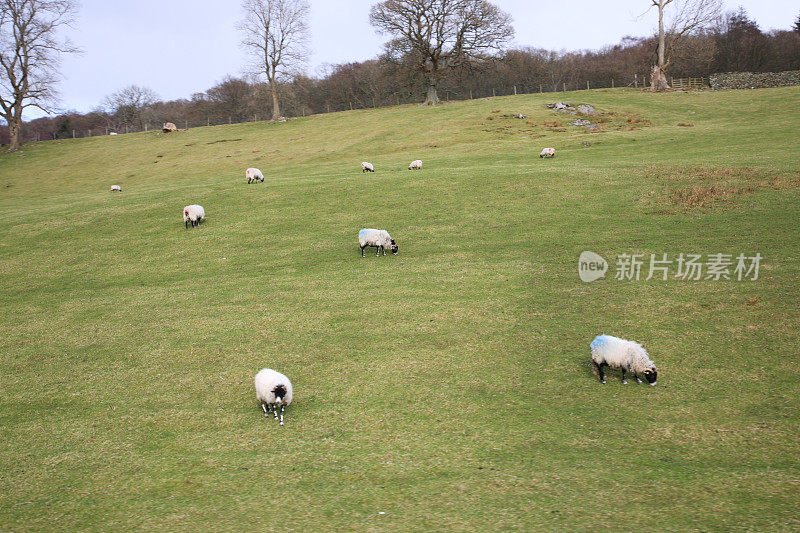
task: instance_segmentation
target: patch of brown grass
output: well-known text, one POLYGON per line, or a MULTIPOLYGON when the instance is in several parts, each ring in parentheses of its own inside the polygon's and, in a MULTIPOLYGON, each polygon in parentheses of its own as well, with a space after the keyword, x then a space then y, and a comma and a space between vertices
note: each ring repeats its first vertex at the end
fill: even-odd
POLYGON ((557 121, 544 121, 543 125, 546 127, 555 128, 564 126, 564 124, 557 121))
POLYGON ((641 198, 648 203, 664 203, 676 205, 689 209, 704 208, 711 208, 731 203, 735 198, 760 190, 779 190, 800 187, 800 172, 788 173, 753 167, 720 167, 698 166, 683 167, 673 166, 650 166, 644 170, 646 180, 662 184, 662 191, 651 190, 641 198))
POLYGON ((695 125, 692 123, 686 123, 681 122, 677 123, 677 126, 682 127, 692 127, 695 125))

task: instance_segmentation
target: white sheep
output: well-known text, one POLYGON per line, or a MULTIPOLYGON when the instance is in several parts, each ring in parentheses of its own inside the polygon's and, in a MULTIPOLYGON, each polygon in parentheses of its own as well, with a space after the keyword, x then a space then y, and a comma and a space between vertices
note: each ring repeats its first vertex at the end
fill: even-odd
POLYGON ((604 366, 622 369, 622 383, 627 384, 625 377, 626 371, 632 372, 638 383, 642 383, 640 376, 644 377, 651 386, 657 385, 657 370, 655 364, 651 361, 647 352, 639 343, 607 335, 600 335, 595 338, 590 345, 590 349, 593 367, 601 382, 605 384, 605 377, 603 371, 604 366))
POLYGON ((374 167, 371 163, 367 162, 363 162, 361 163, 362 173, 367 172, 375 172, 374 167))
POLYGON ((193 204, 184 207, 183 212, 183 217, 187 230, 191 222, 192 227, 199 226, 200 222, 205 218, 205 212, 203 207, 199 205, 193 204))
POLYGON ((121 187, 118 185, 112 185, 110 188, 111 192, 121 192, 121 187))
POLYGON ((247 168, 246 171, 246 176, 248 184, 254 181, 257 182, 259 181, 264 182, 264 177, 262 173, 259 169, 255 168, 247 168))
POLYGON ((422 167, 422 161, 420 160, 415 160, 410 163, 410 164, 408 168, 409 170, 416 169, 421 169, 422 167))
POLYGON ((555 149, 553 148, 544 148, 541 152, 539 156, 540 158, 549 157, 554 157, 555 153, 555 149))
POLYGON ((285 407, 292 403, 293 395, 293 391, 291 383, 284 374, 268 368, 264 368, 257 373, 255 377, 255 387, 257 399, 261 404, 265 417, 269 418, 269 412, 274 409, 274 415, 276 420, 278 420, 278 405, 281 405, 280 420, 280 426, 284 425, 283 419, 285 407))
POLYGON ((385 249, 390 248, 393 255, 397 255, 399 250, 398 246, 386 230, 382 230, 366 228, 359 231, 358 235, 362 258, 365 257, 364 249, 368 246, 372 247, 376 247, 376 256, 379 257, 382 249, 385 257, 385 249))

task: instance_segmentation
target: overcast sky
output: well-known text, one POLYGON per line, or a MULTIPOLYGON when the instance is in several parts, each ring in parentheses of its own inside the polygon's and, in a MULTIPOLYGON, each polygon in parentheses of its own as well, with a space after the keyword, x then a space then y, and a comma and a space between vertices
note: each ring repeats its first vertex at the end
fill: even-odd
MULTIPOLYGON (((82 0, 78 19, 69 36, 85 53, 65 58, 62 70, 64 78, 60 85, 61 107, 68 110, 89 111, 99 106, 105 96, 127 85, 135 84, 151 88, 163 99, 189 98, 193 93, 205 91, 227 75, 242 75, 247 62, 236 27, 242 13, 239 0, 82 0)), ((558 2, 531 0, 494 0, 495 4, 512 16, 516 31, 515 44, 559 50, 595 49, 618 42, 625 35, 641 36, 653 33, 656 22, 655 11, 646 12, 650 0, 565 0, 558 2)), ((376 34, 368 20, 369 8, 378 0, 310 0, 311 51, 306 72, 314 76, 325 65, 373 58, 381 52, 384 38, 376 34)), ((742 5, 763 30, 789 29, 800 12, 798 0, 725 0, 727 10, 742 5)))

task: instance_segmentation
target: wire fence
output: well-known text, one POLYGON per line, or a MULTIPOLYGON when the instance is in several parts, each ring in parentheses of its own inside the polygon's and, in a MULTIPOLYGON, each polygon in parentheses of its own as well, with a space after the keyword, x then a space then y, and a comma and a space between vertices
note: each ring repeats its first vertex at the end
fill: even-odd
MULTIPOLYGON (((477 88, 451 87, 441 87, 438 92, 441 101, 454 101, 526 94, 539 94, 600 89, 611 89, 619 87, 644 88, 649 87, 649 76, 636 74, 632 77, 621 82, 613 78, 603 80, 565 81, 560 80, 549 83, 525 83, 477 88)), ((385 107, 405 104, 422 103, 422 99, 417 95, 397 93, 386 96, 362 96, 346 99, 338 98, 313 106, 306 104, 285 105, 287 118, 294 118, 334 112, 385 107)), ((80 138, 146 132, 158 132, 164 130, 165 122, 141 121, 134 124, 108 125, 80 129, 62 128, 55 132, 31 131, 24 135, 26 142, 57 139, 80 138)), ((199 127, 206 127, 264 121, 268 121, 271 117, 255 113, 247 116, 219 115, 207 115, 204 120, 191 120, 185 119, 172 121, 179 130, 186 130, 199 127)), ((701 90, 708 87, 708 78, 672 78, 671 83, 673 88, 684 90, 701 90)))

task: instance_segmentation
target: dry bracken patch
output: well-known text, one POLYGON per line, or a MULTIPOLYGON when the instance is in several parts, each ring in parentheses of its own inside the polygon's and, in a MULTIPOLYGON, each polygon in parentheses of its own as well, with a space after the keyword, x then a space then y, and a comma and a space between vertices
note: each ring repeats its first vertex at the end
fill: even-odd
POLYGON ((800 172, 785 172, 753 167, 665 166, 654 165, 646 168, 644 172, 647 181, 656 183, 661 188, 651 190, 643 195, 642 201, 648 204, 670 204, 689 209, 719 207, 730 203, 738 197, 760 190, 779 190, 800 187, 800 172))

